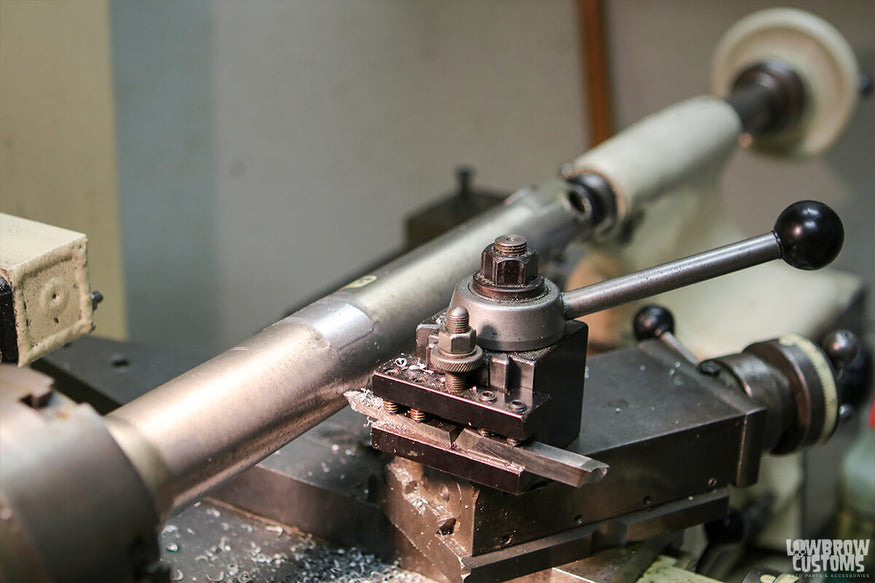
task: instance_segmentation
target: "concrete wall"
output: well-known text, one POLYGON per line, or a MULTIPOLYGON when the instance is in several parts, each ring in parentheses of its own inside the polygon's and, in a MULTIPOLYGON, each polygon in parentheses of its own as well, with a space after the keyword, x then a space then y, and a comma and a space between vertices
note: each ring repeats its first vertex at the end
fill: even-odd
MULTIPOLYGON (((402 215, 452 187, 451 168, 462 161, 476 165, 481 183, 510 190, 552 175, 559 163, 578 155, 586 145, 574 1, 564 0, 422 2, 335 0, 316 2, 142 2, 119 0, 112 3, 121 203, 131 334, 135 339, 208 350, 223 349, 278 318, 284 309, 401 242, 402 215)), ((618 128, 677 100, 706 91, 711 50, 722 32, 741 15, 772 3, 722 0, 610 0, 607 14, 618 128)), ((846 215, 851 246, 839 262, 873 277, 873 107, 866 101, 845 140, 826 158, 799 164, 777 163, 742 153, 734 162, 724 184, 733 214, 753 233, 768 228, 781 206, 797 198, 824 198, 846 215)), ((800 4, 831 20, 851 41, 869 70, 872 65, 875 5, 867 0, 821 1, 800 4)))
POLYGON ((123 0, 112 4, 122 212, 132 338, 218 351, 280 317, 283 310, 400 243, 403 215, 452 187, 452 167, 461 162, 475 164, 481 182, 510 190, 554 174, 559 163, 582 152, 584 137, 574 7, 571 1, 394 2, 390 1, 147 3, 123 0))

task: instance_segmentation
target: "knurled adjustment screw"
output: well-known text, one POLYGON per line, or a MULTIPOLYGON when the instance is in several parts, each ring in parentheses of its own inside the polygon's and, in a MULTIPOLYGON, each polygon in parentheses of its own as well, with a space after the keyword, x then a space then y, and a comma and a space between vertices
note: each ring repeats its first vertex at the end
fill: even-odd
POLYGON ((479 367, 483 359, 483 351, 476 343, 476 332, 470 328, 468 310, 461 306, 457 306, 452 308, 447 312, 444 323, 438 333, 438 342, 432 349, 430 356, 430 364, 433 369, 445 373, 445 386, 448 391, 456 393, 463 391, 467 388, 467 373, 479 367))

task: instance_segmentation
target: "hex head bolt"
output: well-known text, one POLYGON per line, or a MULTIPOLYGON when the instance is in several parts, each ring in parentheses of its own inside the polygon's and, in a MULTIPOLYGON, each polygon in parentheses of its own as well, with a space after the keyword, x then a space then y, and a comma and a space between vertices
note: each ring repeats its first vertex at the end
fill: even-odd
POLYGON ((445 373, 445 387, 447 391, 455 393, 461 392, 468 388, 466 374, 481 365, 483 355, 482 349, 475 344, 476 334, 469 326, 469 315, 467 309, 460 306, 452 307, 447 313, 444 324, 438 334, 438 344, 432 349, 431 358, 432 365, 435 369, 445 373))
POLYGON ((542 294, 544 289, 544 278, 539 275, 538 268, 539 257, 537 252, 529 248, 526 238, 517 234, 508 234, 497 237, 481 254, 481 268, 473 275, 472 288, 482 296, 498 299, 524 299, 536 297, 542 294))

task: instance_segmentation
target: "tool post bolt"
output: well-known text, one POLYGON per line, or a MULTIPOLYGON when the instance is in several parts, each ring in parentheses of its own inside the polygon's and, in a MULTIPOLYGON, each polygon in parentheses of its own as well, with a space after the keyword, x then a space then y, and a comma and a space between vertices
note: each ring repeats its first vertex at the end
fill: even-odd
POLYGON ((500 300, 533 298, 540 296, 544 290, 544 279, 538 272, 539 257, 537 252, 529 248, 525 237, 517 234, 508 234, 497 237, 492 244, 485 248, 481 256, 481 267, 474 275, 471 288, 481 296, 500 300))
POLYGON ((519 235, 512 235, 503 235, 496 238, 494 244, 496 252, 508 257, 516 257, 524 255, 527 250, 527 240, 523 237, 519 235))

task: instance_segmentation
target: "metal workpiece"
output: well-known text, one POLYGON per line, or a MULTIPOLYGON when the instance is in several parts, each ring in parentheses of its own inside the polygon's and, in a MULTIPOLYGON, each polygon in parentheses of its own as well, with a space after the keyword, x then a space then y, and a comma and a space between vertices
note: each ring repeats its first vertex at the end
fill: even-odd
POLYGON ((27 368, 0 365, 0 479, 0 580, 36 582, 61 581, 74 583, 100 581, 124 583, 141 580, 157 562, 159 555, 155 533, 156 514, 150 493, 127 458, 107 431, 100 416, 88 405, 79 405, 53 390, 51 378, 27 368))
POLYGON ((443 307, 455 283, 476 268, 482 249, 501 233, 518 233, 548 256, 576 236, 589 233, 590 218, 570 203, 566 181, 557 179, 514 193, 503 206, 392 262, 278 322, 252 338, 108 415, 105 422, 152 490, 162 518, 265 457, 343 406, 342 391, 363 385, 374 367, 412 342, 412 333, 418 323, 443 307))
POLYGON ((844 233, 841 221, 833 210, 825 204, 813 201, 802 201, 790 205, 779 215, 772 232, 589 286, 564 293, 565 315, 568 319, 575 318, 696 283, 780 258, 793 267, 806 270, 822 268, 830 263, 838 254, 842 246, 844 233))

